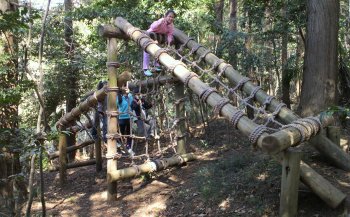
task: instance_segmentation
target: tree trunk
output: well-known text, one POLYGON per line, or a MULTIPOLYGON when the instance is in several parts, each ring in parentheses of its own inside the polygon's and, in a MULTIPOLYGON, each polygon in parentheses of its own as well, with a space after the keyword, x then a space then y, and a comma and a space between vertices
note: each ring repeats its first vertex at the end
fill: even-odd
POLYGON ((305 60, 305 64, 300 105, 299 109, 302 116, 312 115, 324 110, 329 106, 337 102, 337 85, 338 67, 337 50, 338 32, 339 10, 339 0, 335 0, 331 1, 327 0, 308 0, 307 5, 308 16, 305 60))
MULTIPOLYGON (((66 87, 67 85, 66 108, 66 112, 70 112, 77 104, 76 102, 78 97, 77 95, 78 83, 77 79, 78 75, 78 71, 76 67, 75 67, 73 63, 75 54, 75 47, 73 39, 73 22, 69 14, 73 10, 73 5, 72 0, 65 0, 64 3, 65 11, 66 15, 64 19, 65 25, 64 38, 65 36, 65 50, 67 59, 72 63, 68 67, 67 73, 66 75, 67 81, 66 87)), ((67 141, 67 147, 71 146, 75 144, 75 133, 73 133, 68 136, 67 141)), ((75 152, 72 152, 67 159, 72 162, 75 158, 75 152)))
POLYGON ((215 18, 215 30, 216 28, 215 43, 218 45, 215 47, 220 49, 215 49, 216 52, 218 56, 221 56, 221 50, 223 50, 219 47, 221 47, 221 34, 223 26, 222 27, 223 21, 223 14, 224 4, 224 0, 219 0, 215 1, 214 9, 216 17, 215 18))
MULTIPOLYGON (((229 22, 229 26, 230 34, 232 35, 237 33, 237 0, 230 0, 230 7, 229 22)), ((232 40, 230 44, 231 45, 228 52, 229 52, 229 56, 231 65, 235 68, 237 68, 237 53, 235 49, 235 41, 236 37, 232 37, 232 40)))
POLYGON ((282 43, 281 62, 282 60, 282 101, 286 104, 289 109, 290 107, 290 75, 288 75, 287 59, 288 53, 288 23, 287 10, 287 6, 285 2, 282 8, 282 20, 283 24, 282 43))
MULTIPOLYGON (((6 93, 5 98, 6 103, 3 103, 0 107, 0 129, 9 128, 13 129, 18 127, 18 111, 19 97, 15 90, 17 86, 18 76, 18 64, 17 57, 18 51, 16 39, 12 33, 6 30, 2 30, 0 36, 0 55, 2 59, 0 63, 0 90, 2 93, 6 93)), ((5 13, 10 13, 16 10, 15 9, 14 6, 9 3, 18 3, 18 0, 11 0, 7 1, 3 0, 0 0, 0 12, 5 13)))

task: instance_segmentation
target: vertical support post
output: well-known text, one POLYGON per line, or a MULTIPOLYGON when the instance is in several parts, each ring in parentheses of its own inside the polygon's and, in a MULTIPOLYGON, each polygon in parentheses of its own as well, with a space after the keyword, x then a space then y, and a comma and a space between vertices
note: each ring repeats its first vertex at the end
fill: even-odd
POLYGON ((279 216, 284 217, 295 217, 297 214, 298 195, 298 191, 300 179, 300 165, 302 154, 301 152, 287 150, 284 154, 282 165, 282 177, 281 190, 280 203, 279 216))
POLYGON ((340 137, 341 131, 340 127, 336 126, 328 126, 327 129, 327 137, 335 144, 339 147, 340 147, 340 137))
MULTIPOLYGON (((107 130, 107 184, 107 201, 115 201, 117 198, 117 182, 108 180, 109 174, 113 172, 117 171, 117 160, 113 158, 117 151, 116 140, 110 137, 112 137, 118 133, 118 127, 119 129, 118 121, 118 117, 115 115, 108 115, 107 124, 108 129, 107 130)), ((108 38, 107 43, 108 54, 107 59, 108 86, 109 90, 107 96, 107 114, 114 114, 118 111, 116 102, 117 94, 116 90, 117 86, 117 66, 118 68, 117 59, 117 38, 108 38)))
POLYGON ((185 115, 184 96, 185 98, 184 90, 184 86, 181 82, 175 86, 175 95, 176 103, 175 107, 176 113, 176 119, 178 120, 178 124, 176 126, 177 147, 177 153, 181 155, 187 153, 186 142, 186 130, 185 115))
POLYGON ((60 166, 59 169, 60 185, 63 186, 66 182, 66 176, 67 158, 67 136, 66 134, 61 132, 59 138, 59 162, 60 166))
POLYGON ((96 168, 96 172, 98 172, 102 171, 102 158, 101 141, 102 143, 101 136, 100 121, 100 117, 98 111, 96 111, 95 114, 95 119, 94 126, 97 132, 97 136, 95 142, 95 150, 96 168))

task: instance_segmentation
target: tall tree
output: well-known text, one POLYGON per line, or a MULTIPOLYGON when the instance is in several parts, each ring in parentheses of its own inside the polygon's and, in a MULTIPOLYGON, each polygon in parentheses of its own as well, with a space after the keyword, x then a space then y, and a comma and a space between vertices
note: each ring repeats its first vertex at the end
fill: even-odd
MULTIPOLYGON (((216 43, 217 44, 216 48, 221 46, 221 34, 223 27, 223 16, 224 4, 224 0, 215 0, 214 6, 215 20, 215 29, 216 35, 215 33, 216 43)), ((217 49, 216 51, 218 56, 221 56, 222 50, 223 49, 217 49)))
MULTIPOLYGON (((237 33, 237 0, 230 0, 230 4, 229 21, 229 25, 230 35, 236 35, 237 33)), ((233 42, 232 42, 228 52, 229 52, 229 55, 230 61, 233 67, 236 68, 237 66, 237 53, 235 49, 235 42, 234 42, 236 37, 233 37, 233 42)))
MULTIPOLYGON (((65 43, 65 47, 66 57, 68 60, 68 64, 66 72, 67 83, 66 88, 67 86, 66 105, 66 112, 70 112, 77 105, 78 91, 77 93, 78 85, 78 69, 76 68, 76 64, 74 64, 75 52, 75 44, 73 38, 73 23, 72 19, 71 14, 73 8, 73 4, 72 0, 64 0, 65 16, 64 20, 65 28, 64 33, 65 43)), ((68 136, 67 142, 67 146, 71 146, 75 144, 75 134, 73 133, 68 136)), ((75 156, 75 153, 69 155, 69 160, 73 160, 75 156)))
POLYGON ((15 6, 19 2, 16 0, 0 0, 0 10, 3 15, 8 22, 8 23, 1 24, 0 33, 0 56, 2 57, 0 60, 0 84, 2 95, 0 98, 0 129, 9 128, 13 129, 18 127, 18 108, 20 96, 18 93, 18 62, 17 58, 18 52, 16 39, 14 36, 14 32, 15 26, 12 26, 11 23, 15 24, 17 18, 15 13, 11 13, 16 10, 15 6))
POLYGON ((282 12, 282 26, 284 27, 282 31, 282 49, 281 53, 282 69, 282 101, 286 104, 289 109, 290 107, 290 77, 291 77, 288 73, 287 67, 288 49, 288 26, 287 7, 287 3, 284 3, 284 4, 281 10, 282 12))
POLYGON ((336 102, 337 98, 337 87, 338 65, 337 52, 338 32, 339 10, 340 5, 338 0, 307 0, 307 14, 308 18, 307 29, 304 69, 302 89, 300 104, 299 110, 300 109, 302 116, 312 115, 325 109, 336 102))

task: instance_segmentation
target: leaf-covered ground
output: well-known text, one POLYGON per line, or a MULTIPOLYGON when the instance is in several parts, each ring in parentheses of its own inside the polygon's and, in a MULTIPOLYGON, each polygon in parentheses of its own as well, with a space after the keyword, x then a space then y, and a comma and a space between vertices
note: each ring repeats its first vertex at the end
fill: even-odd
MULTIPOLYGON (((237 131, 230 128, 225 120, 215 120, 206 129, 202 129, 202 134, 195 134, 188 143, 199 158, 195 161, 191 162, 181 168, 177 167, 168 169, 159 173, 130 180, 118 181, 118 201, 110 203, 106 203, 106 164, 102 173, 96 173, 94 166, 73 169, 69 170, 68 183, 64 188, 59 187, 57 172, 45 174, 47 213, 52 216, 155 216, 278 216, 281 173, 281 168, 279 164, 263 153, 250 147, 246 138, 237 131)), ((299 192, 298 216, 306 217, 315 216, 344 216, 344 204, 335 209, 329 207, 305 186, 301 184, 299 192)), ((322 174, 350 197, 350 173, 335 168, 324 162, 317 152, 309 147, 303 147, 306 156, 304 160, 310 163, 315 170, 322 174)), ((37 200, 33 208, 34 214, 40 215, 40 204, 37 200)))

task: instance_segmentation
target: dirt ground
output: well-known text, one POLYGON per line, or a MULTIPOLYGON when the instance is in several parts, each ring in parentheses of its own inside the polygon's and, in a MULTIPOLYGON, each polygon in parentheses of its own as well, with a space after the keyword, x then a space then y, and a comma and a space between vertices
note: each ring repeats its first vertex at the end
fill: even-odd
MULTIPOLYGON (((118 200, 111 203, 106 203, 106 166, 104 162, 103 172, 96 173, 95 166, 90 166, 68 170, 68 182, 64 188, 59 187, 58 172, 45 173, 46 195, 46 204, 48 216, 141 216, 264 216, 278 216, 281 179, 281 166, 265 154, 251 147, 245 137, 237 131, 229 127, 226 121, 221 119, 213 122, 200 134, 192 137, 189 142, 191 149, 199 158, 181 167, 170 168, 158 173, 144 176, 130 180, 118 181, 118 200)), ((330 208, 307 187, 301 184, 299 189, 298 216, 305 217, 324 217, 346 216, 344 204, 335 209, 330 208)), ((309 147, 303 147, 305 154, 304 160, 309 163, 312 167, 350 197, 350 173, 335 168, 324 161, 318 152, 309 147)), ((37 197, 33 207, 33 216, 40 216, 40 204, 37 197)))

